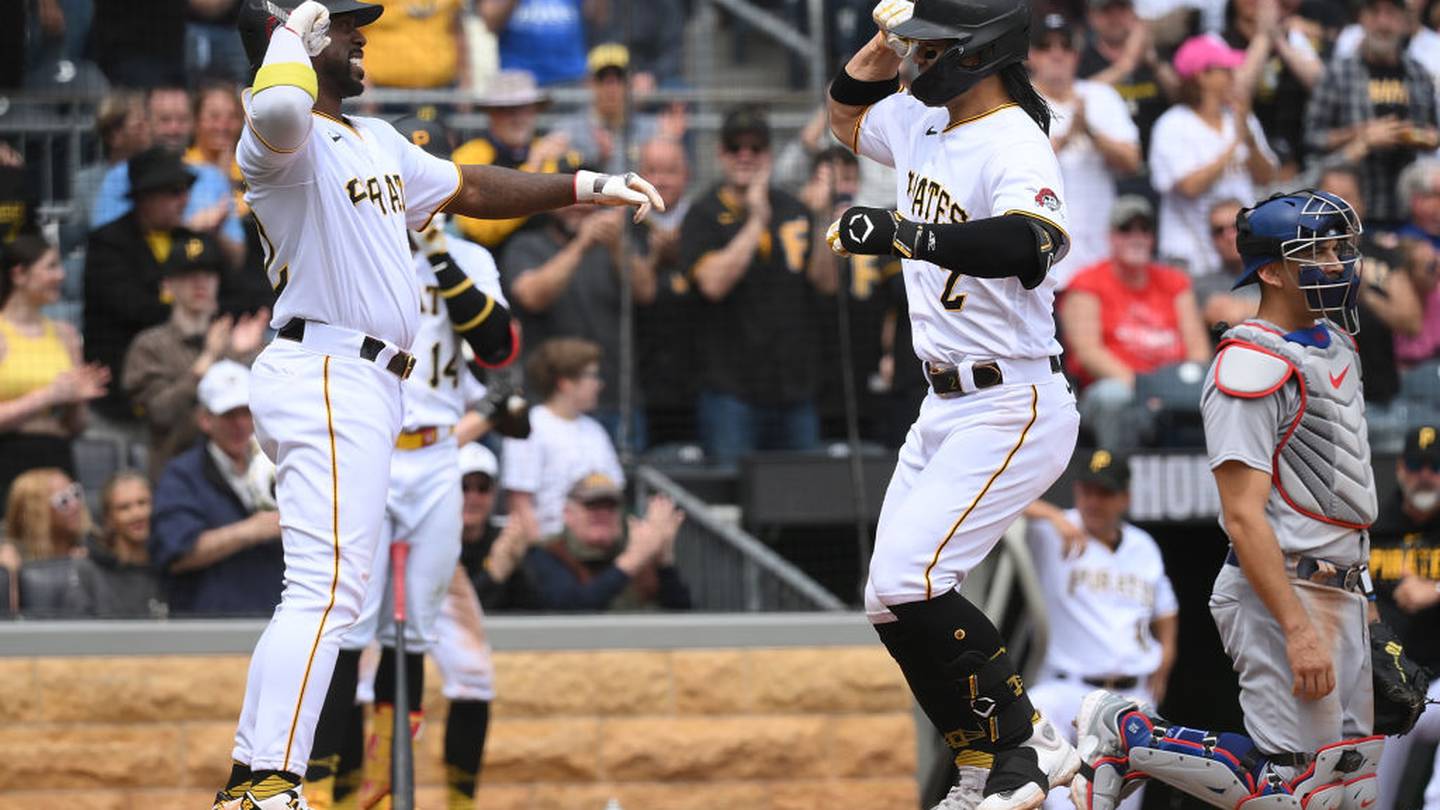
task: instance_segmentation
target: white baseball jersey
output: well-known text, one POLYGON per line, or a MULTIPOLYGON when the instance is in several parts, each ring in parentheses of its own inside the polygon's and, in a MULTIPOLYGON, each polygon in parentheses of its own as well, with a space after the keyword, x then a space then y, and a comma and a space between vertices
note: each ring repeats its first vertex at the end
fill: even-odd
MULTIPOLYGON (((419 288, 413 271, 407 229, 422 229, 432 215, 459 191, 460 177, 457 165, 435 158, 399 135, 389 123, 373 118, 349 117, 342 121, 313 111, 313 125, 307 139, 294 151, 278 151, 265 143, 252 125, 246 125, 237 148, 237 160, 249 188, 245 197, 254 212, 265 254, 266 273, 279 293, 271 325, 277 329, 297 317, 361 331, 409 350, 417 328, 419 288)), ((248 120, 252 102, 249 89, 241 95, 248 120)))
MULTIPOLYGON (((465 343, 453 328, 432 267, 424 254, 416 254, 413 259, 413 268, 420 287, 420 315, 418 331, 412 349, 416 359, 415 367, 405 386, 405 408, 404 429, 410 431, 429 426, 453 426, 485 393, 485 388, 466 367, 465 343)), ((456 266, 475 282, 476 288, 495 299, 498 305, 509 306, 501 290, 497 266, 489 251, 476 244, 452 237, 449 241, 449 252, 456 266)))
POLYGON ((592 418, 582 415, 573 420, 562 419, 544 405, 533 407, 530 413, 531 435, 523 440, 507 438, 503 442, 501 484, 504 489, 530 493, 534 496, 536 517, 542 537, 558 533, 563 527, 563 508, 569 489, 581 478, 592 473, 603 473, 623 486, 625 479, 612 442, 602 426, 592 418))
MULTIPOLYGON (((974 118, 950 124, 948 109, 928 107, 907 93, 895 93, 868 109, 857 124, 854 151, 896 169, 896 197, 899 214, 911 220, 938 223, 961 222, 1015 213, 1042 219, 1066 233, 1067 227, 1061 172, 1047 136, 1017 104, 1007 104, 974 118)), ((974 277, 924 261, 903 260, 903 271, 917 356, 924 361, 955 363, 967 358, 1042 358, 1062 351, 1055 337, 1052 310, 1057 281, 1049 276, 1035 290, 1025 290, 1018 278, 989 279, 974 277)))
MULTIPOLYGON (((1079 557, 1063 560, 1061 538, 1047 520, 1030 521, 1027 536, 1042 586, 1051 627, 1044 670, 1065 672, 1074 677, 1147 676, 1160 665, 1162 652, 1149 627, 1153 620, 1176 613, 1179 608, 1157 544, 1149 534, 1132 524, 1122 523, 1120 544, 1114 549, 1093 538, 1079 557)), ((1078 510, 1070 509, 1064 515, 1075 526, 1082 526, 1078 510)))

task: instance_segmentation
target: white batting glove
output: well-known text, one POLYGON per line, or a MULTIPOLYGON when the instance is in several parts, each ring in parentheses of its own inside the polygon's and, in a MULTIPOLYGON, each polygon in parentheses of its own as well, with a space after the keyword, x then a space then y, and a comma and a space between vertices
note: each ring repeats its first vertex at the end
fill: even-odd
POLYGON ((315 0, 307 0, 285 15, 284 11, 267 2, 270 12, 285 22, 285 26, 300 37, 309 56, 314 57, 320 54, 329 44, 328 30, 330 22, 330 14, 327 8, 315 0))
POLYGON ((417 246, 428 257, 448 252, 448 240, 445 232, 446 218, 443 214, 436 214, 426 229, 414 235, 417 246))
POLYGON ((872 19, 881 30, 888 32, 895 27, 913 18, 915 4, 914 0, 881 0, 872 11, 872 19))
POLYGON ((826 235, 826 241, 832 251, 836 254, 843 257, 847 257, 851 255, 843 246, 841 242, 840 235, 841 220, 838 219, 829 226, 826 235))
POLYGON ((582 169, 575 174, 575 199, 577 203, 591 203, 613 206, 639 206, 633 220, 638 223, 646 217, 652 208, 664 211, 665 205, 657 190, 641 176, 631 171, 623 175, 608 175, 582 169))

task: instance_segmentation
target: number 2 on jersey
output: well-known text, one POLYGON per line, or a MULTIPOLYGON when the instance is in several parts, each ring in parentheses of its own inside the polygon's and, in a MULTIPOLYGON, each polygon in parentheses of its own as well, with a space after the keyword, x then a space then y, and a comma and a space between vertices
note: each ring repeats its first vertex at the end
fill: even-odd
POLYGON ((460 356, 458 352, 450 358, 448 362, 443 364, 443 371, 441 361, 442 345, 439 341, 432 345, 431 360, 432 369, 428 384, 433 388, 438 388, 442 383, 442 377, 449 378, 452 388, 458 387, 458 370, 457 363, 460 356))
POLYGON ((958 312, 963 309, 967 296, 965 292, 956 292, 954 288, 962 275, 959 270, 952 270, 948 278, 941 296, 941 304, 947 311, 958 312))

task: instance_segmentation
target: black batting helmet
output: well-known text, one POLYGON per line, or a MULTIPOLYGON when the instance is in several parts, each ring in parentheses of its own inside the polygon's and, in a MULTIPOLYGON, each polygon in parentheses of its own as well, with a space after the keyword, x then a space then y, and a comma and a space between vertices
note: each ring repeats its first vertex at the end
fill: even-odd
POLYGON ((954 40, 930 67, 913 82, 910 93, 928 106, 940 106, 974 86, 980 79, 995 73, 1008 65, 1024 60, 1028 54, 1031 11, 1028 0, 916 0, 912 18, 889 29, 892 34, 911 40, 954 40))
MULTIPOLYGON (((290 12, 305 0, 243 0, 237 22, 237 28, 253 74, 261 66, 271 35, 277 27, 284 25, 290 12)), ((368 25, 380 17, 384 10, 382 5, 356 0, 317 0, 332 16, 351 13, 359 14, 358 25, 368 25)))

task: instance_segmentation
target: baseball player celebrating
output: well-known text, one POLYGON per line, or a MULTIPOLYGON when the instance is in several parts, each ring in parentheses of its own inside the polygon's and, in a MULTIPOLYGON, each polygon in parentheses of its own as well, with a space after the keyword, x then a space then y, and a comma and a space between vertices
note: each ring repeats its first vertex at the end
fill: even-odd
POLYGON ((828 240, 836 253, 901 257, 915 347, 932 387, 904 444, 881 511, 865 598, 867 613, 926 713, 952 748, 960 777, 941 807, 1017 810, 1038 806, 1052 786, 1066 785, 1080 764, 1074 750, 1034 708, 995 625, 956 590, 963 578, 991 551, 1008 525, 1061 474, 1075 445, 1079 420, 1073 396, 1061 374, 1053 321, 1054 280, 1048 272, 1068 246, 1060 171, 1048 138, 1049 112, 1025 71, 1031 8, 1025 0, 884 0, 872 13, 881 31, 852 58, 830 86, 831 131, 856 153, 896 169, 897 210, 851 207, 831 227, 828 240), (907 92, 900 92, 898 72, 906 57, 921 71, 907 92))
MULTIPOLYGON (((1178 628, 1177 604, 1157 543, 1148 533, 1123 519, 1129 504, 1130 467, 1126 459, 1101 448, 1090 453, 1074 484, 1075 509, 1062 510, 1041 500, 1025 511, 1030 520, 1027 537, 1044 596, 1050 631, 1043 667, 1030 691, 1033 704, 1068 736, 1084 696, 1098 686, 1144 696, 1158 704, 1175 657, 1178 628)), ((1046 799, 1046 808, 1069 808, 1068 799, 1057 789, 1046 799)), ((1126 810, 1138 810, 1142 796, 1137 793, 1125 801, 1126 810)))
MULTIPOLYGON (((278 294, 272 325, 279 335, 254 364, 251 393, 257 436, 277 467, 277 494, 286 560, 286 585, 280 605, 254 651, 233 752, 233 770, 216 802, 270 808, 304 806, 299 788, 310 754, 314 728, 332 673, 341 635, 358 617, 373 556, 381 538, 392 454, 403 420, 401 384, 415 363, 408 351, 416 338, 420 296, 406 230, 422 230, 437 210, 483 218, 519 216, 580 202, 638 206, 637 218, 662 203, 652 187, 636 175, 534 175, 487 166, 459 166, 428 155, 381 120, 342 116, 340 99, 363 92, 363 26, 377 19, 384 7, 359 0, 244 0, 237 25, 255 76, 242 97, 246 123, 236 153, 264 244, 266 271, 278 294)), ((494 302, 453 266, 434 270, 455 329, 484 361, 512 328, 494 302)))
POLYGON ((1231 551, 1214 584, 1210 608, 1238 677, 1248 736, 1173 726, 1156 715, 1151 705, 1101 690, 1085 696, 1077 720, 1079 747, 1088 768, 1072 783, 1072 798, 1080 810, 1110 810, 1127 789, 1148 776, 1219 807, 1332 808, 1363 810, 1376 802, 1375 772, 1384 742, 1372 734, 1372 678, 1367 626, 1367 534, 1377 510, 1364 411, 1359 357, 1350 335, 1357 331, 1360 223, 1348 202, 1332 194, 1308 190, 1272 197, 1237 215, 1237 242, 1245 270, 1235 285, 1260 284, 1258 316, 1225 332, 1201 398, 1208 454, 1221 499, 1221 525, 1231 541, 1231 551))
MULTIPOLYGON (((492 304, 491 317, 510 318, 495 263, 489 251, 465 240, 446 238, 442 216, 436 216, 423 232, 413 236, 413 270, 421 287, 415 368, 404 384, 404 422, 391 463, 384 544, 405 540, 411 547, 406 573, 410 620, 407 625, 407 661, 413 725, 418 727, 424 656, 436 639, 436 626, 461 553, 461 471, 457 461, 459 449, 477 436, 484 421, 472 410, 485 398, 486 390, 471 373, 440 276, 459 270, 466 288, 480 290, 492 304)), ((396 656, 389 570, 389 551, 373 555, 366 595, 357 621, 341 636, 339 654, 317 727, 305 784, 312 807, 326 807, 325 797, 333 792, 333 774, 346 737, 361 730, 350 728, 361 652, 379 636, 381 646, 374 730, 384 738, 386 753, 393 722, 396 656)), ((408 116, 393 124, 403 137, 437 157, 449 156, 449 135, 439 124, 408 116)), ((520 344, 513 330, 492 331, 480 346, 483 366, 504 365, 515 356, 520 344)), ((369 793, 384 794, 389 779, 383 784, 371 784, 369 793)))

